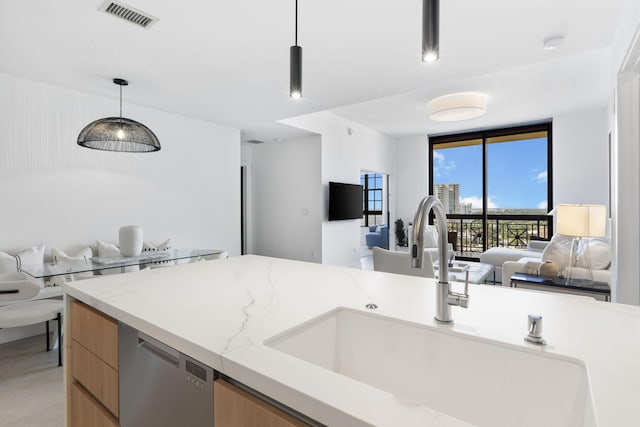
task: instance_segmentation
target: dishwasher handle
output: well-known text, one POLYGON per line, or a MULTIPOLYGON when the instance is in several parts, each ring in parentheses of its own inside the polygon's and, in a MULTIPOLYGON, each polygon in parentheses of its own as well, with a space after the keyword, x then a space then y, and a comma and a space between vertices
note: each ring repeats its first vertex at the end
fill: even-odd
POLYGON ((141 348, 146 350, 153 355, 176 367, 179 367, 179 363, 180 355, 178 351, 149 336, 138 331, 138 346, 141 348))

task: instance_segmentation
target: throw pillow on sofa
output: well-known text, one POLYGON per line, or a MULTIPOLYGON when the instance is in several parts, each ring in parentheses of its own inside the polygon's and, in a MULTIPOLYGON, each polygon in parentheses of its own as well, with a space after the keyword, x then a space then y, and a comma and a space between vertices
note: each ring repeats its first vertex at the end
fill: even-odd
POLYGON ((601 240, 593 239, 584 241, 578 251, 576 262, 577 267, 589 268, 596 270, 603 270, 608 269, 611 263, 611 246, 607 243, 601 240))
POLYGON ((102 258, 103 257, 121 257, 120 251, 117 245, 110 243, 105 242, 98 240, 97 242, 98 256, 102 258))
MULTIPOLYGON (((67 254, 59 249, 53 248, 51 253, 54 264, 69 262, 81 262, 88 263, 89 258, 93 257, 93 252, 91 247, 85 247, 72 256, 67 254)), ((93 277, 93 271, 81 273, 70 274, 52 277, 50 281, 51 285, 56 286, 62 285, 66 282, 76 280, 91 278, 93 277)))
MULTIPOLYGON (((167 240, 157 245, 145 241, 143 244, 143 253, 148 252, 166 251, 171 250, 172 246, 172 239, 167 239, 167 240)), ((167 261, 156 261, 149 264, 151 268, 161 267, 170 265, 188 263, 189 259, 185 260, 167 261)))
MULTIPOLYGON (((97 245, 98 257, 103 258, 113 258, 122 257, 118 246, 112 243, 105 242, 98 240, 97 245)), ((139 270, 139 266, 130 266, 132 267, 116 268, 106 268, 102 270, 99 270, 98 274, 105 275, 115 274, 119 274, 122 272, 135 271, 139 270)))
POLYGON ((155 251, 166 251, 171 249, 172 247, 172 241, 171 239, 167 239, 167 240, 157 245, 155 245, 151 243, 146 241, 143 243, 143 247, 142 251, 144 252, 155 251))
POLYGON ((93 257, 93 252, 91 247, 85 247, 79 251, 74 255, 69 255, 62 251, 56 248, 52 248, 52 256, 54 264, 60 263, 68 261, 83 261, 87 262, 89 258, 93 257))
POLYGON ((45 246, 43 243, 24 250, 14 256, 4 252, 0 252, 0 272, 12 273, 18 271, 22 265, 41 264, 44 262, 44 256, 45 246))
POLYGON ((542 253, 542 261, 550 261, 556 264, 556 265, 561 273, 569 266, 571 246, 573 238, 572 237, 556 234, 553 237, 542 253))

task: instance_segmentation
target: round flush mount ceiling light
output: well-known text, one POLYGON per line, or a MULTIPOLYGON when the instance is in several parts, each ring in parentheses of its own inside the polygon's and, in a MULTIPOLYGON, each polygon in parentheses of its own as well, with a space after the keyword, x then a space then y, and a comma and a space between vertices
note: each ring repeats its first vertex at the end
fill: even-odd
POLYGON ((443 96, 436 98, 429 102, 428 107, 429 116, 431 120, 445 122, 466 120, 478 117, 482 115, 486 112, 486 95, 479 93, 458 93, 443 96))
POLYGON ((546 50, 553 50, 558 48, 564 44, 564 36, 560 35, 556 35, 548 38, 543 41, 543 48, 546 50))

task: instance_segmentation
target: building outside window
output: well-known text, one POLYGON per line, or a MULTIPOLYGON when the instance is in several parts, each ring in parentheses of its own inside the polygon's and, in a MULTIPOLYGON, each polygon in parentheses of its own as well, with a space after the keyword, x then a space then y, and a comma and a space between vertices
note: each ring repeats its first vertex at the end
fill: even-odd
POLYGON ((552 222, 547 214, 552 202, 552 122, 538 124, 434 137, 429 138, 430 152, 430 170, 429 175, 431 192, 442 201, 447 214, 449 231, 455 233, 458 257, 474 259, 487 249, 493 247, 525 248, 531 239, 548 239, 552 234, 552 222))

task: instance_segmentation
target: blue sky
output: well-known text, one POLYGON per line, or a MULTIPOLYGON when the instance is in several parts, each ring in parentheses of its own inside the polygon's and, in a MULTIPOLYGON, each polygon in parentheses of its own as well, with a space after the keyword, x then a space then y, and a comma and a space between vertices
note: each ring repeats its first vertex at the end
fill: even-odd
MULTIPOLYGON (((488 196, 489 208, 538 208, 547 209, 547 162, 546 137, 512 142, 494 143, 488 145, 488 196)), ((434 151, 434 183, 439 184, 460 184, 460 196, 463 202, 471 202, 474 208, 480 208, 482 204, 482 145, 442 149, 434 151)))

